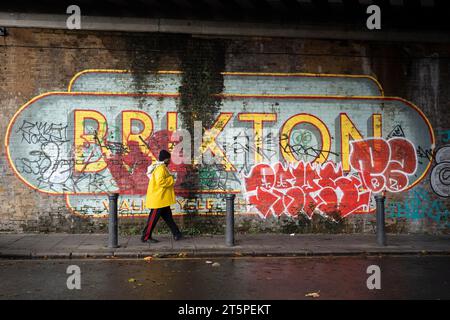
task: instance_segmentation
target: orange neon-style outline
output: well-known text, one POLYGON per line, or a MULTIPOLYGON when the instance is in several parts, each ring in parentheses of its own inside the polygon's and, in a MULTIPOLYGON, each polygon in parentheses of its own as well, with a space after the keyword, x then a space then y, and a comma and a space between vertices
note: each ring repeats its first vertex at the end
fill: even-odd
MULTIPOLYGON (((221 74, 228 75, 255 76, 281 76, 279 77, 291 76, 314 77, 314 76, 325 77, 351 77, 355 78, 360 77, 368 78, 375 82, 380 91, 381 95, 384 95, 384 91, 381 85, 376 78, 369 76, 347 75, 336 75, 330 74, 326 75, 322 74, 293 73, 290 74, 286 73, 256 73, 234 72, 225 72, 221 74)), ((8 142, 10 134, 10 130, 14 124, 17 115, 26 107, 39 99, 52 94, 51 92, 35 97, 26 103, 14 114, 13 118, 8 125, 7 132, 5 139, 6 157, 9 165, 12 169, 14 174, 26 185, 41 192, 44 192, 31 185, 24 179, 21 176, 17 171, 10 158, 10 152, 8 142)), ((70 81, 68 91, 71 92, 72 86, 78 77, 85 73, 93 72, 118 73, 130 72, 126 70, 116 70, 94 69, 86 70, 77 73, 70 81)), ((159 74, 179 74, 182 72, 174 71, 160 71, 159 74)), ((240 193, 241 190, 233 192, 240 193)), ((69 197, 66 193, 66 199, 69 197)), ((80 195, 84 193, 76 193, 80 195)), ((80 216, 85 217, 85 214, 80 216)), ((71 209, 70 205, 67 206, 71 209)))
MULTIPOLYGON (((340 96, 336 95, 332 96, 308 95, 267 95, 261 94, 257 95, 237 94, 219 94, 224 98, 266 98, 271 99, 275 98, 282 99, 299 99, 303 98, 320 99, 338 99, 347 100, 351 99, 360 100, 375 100, 398 101, 402 102, 409 107, 415 110, 426 123, 431 139, 431 146, 435 149, 435 135, 430 122, 421 109, 411 102, 399 97, 384 97, 384 91, 381 85, 376 78, 368 75, 348 75, 326 74, 298 73, 257 73, 235 72, 223 72, 222 75, 263 76, 286 77, 332 77, 365 78, 371 79, 379 88, 381 96, 340 96)), ((71 80, 69 84, 68 92, 50 92, 39 95, 33 98, 18 109, 9 123, 5 137, 5 142, 6 156, 9 166, 12 168, 13 172, 24 184, 33 189, 46 194, 65 195, 67 201, 70 194, 66 193, 51 193, 40 190, 28 183, 17 171, 11 159, 9 145, 8 145, 11 129, 14 124, 17 117, 23 109, 40 99, 47 96, 56 94, 87 95, 108 95, 131 96, 149 96, 178 97, 179 93, 148 93, 144 94, 126 93, 114 93, 106 92, 102 93, 92 92, 72 92, 72 87, 77 78, 86 73, 93 72, 116 73, 125 73, 131 71, 123 70, 89 69, 77 73, 71 80)), ((405 191, 413 187, 421 181, 426 176, 431 166, 431 161, 427 166, 422 175, 412 184, 403 191, 405 191)), ((182 72, 176 71, 159 71, 158 74, 179 74, 182 72)), ((194 192, 209 193, 215 193, 215 191, 224 192, 221 190, 199 190, 194 192)), ((75 195, 90 195, 94 194, 98 195, 104 193, 69 193, 75 195)), ((242 190, 233 190, 232 193, 240 193, 242 190)), ((246 212, 246 215, 258 214, 246 212)), ((85 218, 86 215, 79 215, 85 218)), ((67 203, 70 209, 70 204, 67 203)))

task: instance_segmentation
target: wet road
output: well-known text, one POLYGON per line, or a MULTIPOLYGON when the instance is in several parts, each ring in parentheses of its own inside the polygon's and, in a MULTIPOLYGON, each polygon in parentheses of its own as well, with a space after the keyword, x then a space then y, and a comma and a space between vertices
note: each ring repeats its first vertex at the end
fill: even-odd
POLYGON ((191 259, 116 260, 0 260, 0 299, 450 299, 450 256, 390 256, 386 257, 337 257, 295 258, 291 257, 191 259), (81 271, 81 290, 68 290, 66 283, 69 276, 66 272, 69 265, 78 265, 81 271), (365 282, 369 276, 366 269, 371 265, 379 265, 381 272, 381 289, 369 290, 365 282), (320 297, 316 298, 305 297, 305 293, 320 292, 320 297), (219 262, 219 266, 207 262, 219 262))

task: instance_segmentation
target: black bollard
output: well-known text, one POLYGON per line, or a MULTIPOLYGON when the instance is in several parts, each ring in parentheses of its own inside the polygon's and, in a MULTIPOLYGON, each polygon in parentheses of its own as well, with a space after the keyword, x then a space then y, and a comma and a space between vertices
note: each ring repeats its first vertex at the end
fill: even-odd
POLYGON ((117 213, 118 205, 118 200, 119 194, 115 193, 114 194, 110 194, 108 195, 109 201, 109 248, 117 248, 119 247, 118 242, 118 211, 117 213))
POLYGON ((383 195, 375 195, 376 207, 376 219, 377 223, 376 232, 377 242, 379 246, 386 246, 385 222, 385 196, 383 195))
POLYGON ((232 247, 230 246, 234 246, 234 203, 235 195, 233 194, 227 194, 226 197, 226 245, 232 247))

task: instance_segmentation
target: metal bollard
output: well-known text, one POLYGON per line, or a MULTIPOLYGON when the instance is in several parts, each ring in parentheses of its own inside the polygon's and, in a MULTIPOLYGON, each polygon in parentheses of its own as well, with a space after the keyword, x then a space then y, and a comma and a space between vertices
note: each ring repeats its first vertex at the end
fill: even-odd
POLYGON ((227 194, 226 197, 226 245, 232 247, 230 246, 234 246, 234 204, 235 194, 227 194))
POLYGON ((118 206, 118 200, 119 194, 116 193, 108 195, 109 201, 109 248, 117 248, 119 247, 118 242, 118 214, 117 210, 118 206))
POLYGON ((376 207, 376 219, 377 223, 376 232, 376 236, 378 245, 382 246, 386 246, 385 222, 385 196, 383 195, 375 195, 376 207))

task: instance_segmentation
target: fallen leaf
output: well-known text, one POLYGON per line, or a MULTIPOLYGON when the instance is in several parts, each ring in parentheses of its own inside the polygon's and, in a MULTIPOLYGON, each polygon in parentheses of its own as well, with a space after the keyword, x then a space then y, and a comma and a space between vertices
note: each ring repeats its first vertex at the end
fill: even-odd
POLYGON ((187 255, 187 253, 183 252, 181 252, 177 255, 180 257, 186 257, 187 255))
POLYGON ((214 267, 219 267, 220 265, 220 264, 216 262, 211 265, 214 267))
POLYGON ((241 256, 244 255, 240 252, 235 252, 235 256, 241 256))
POLYGON ((305 297, 309 297, 316 298, 320 297, 320 291, 316 292, 313 292, 305 294, 305 297))
POLYGON ((146 261, 150 261, 154 258, 152 256, 148 256, 143 259, 146 261))
POLYGON ((213 262, 208 260, 204 262, 208 263, 206 264, 212 264, 213 262))
POLYGON ((137 279, 131 278, 127 280, 129 281, 128 282, 132 283, 137 281, 135 280, 137 279))

